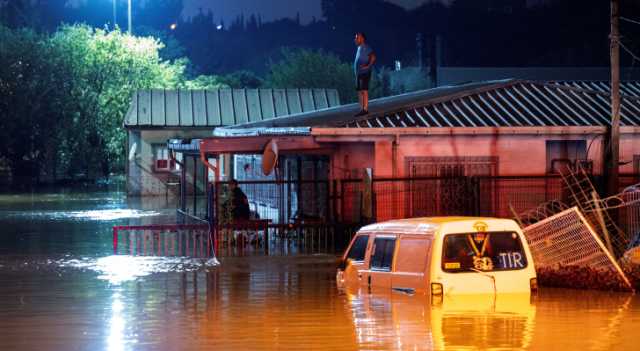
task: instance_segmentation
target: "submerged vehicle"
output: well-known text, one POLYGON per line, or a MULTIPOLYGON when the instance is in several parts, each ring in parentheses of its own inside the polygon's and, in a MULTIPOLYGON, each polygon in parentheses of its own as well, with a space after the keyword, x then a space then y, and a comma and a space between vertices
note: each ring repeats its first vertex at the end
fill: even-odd
POLYGON ((515 221, 506 219, 475 217, 434 217, 394 220, 365 226, 357 232, 343 256, 337 274, 338 287, 357 286, 372 289, 389 289, 410 293, 430 293, 433 297, 455 294, 513 293, 529 293, 538 289, 533 259, 522 231, 515 221))

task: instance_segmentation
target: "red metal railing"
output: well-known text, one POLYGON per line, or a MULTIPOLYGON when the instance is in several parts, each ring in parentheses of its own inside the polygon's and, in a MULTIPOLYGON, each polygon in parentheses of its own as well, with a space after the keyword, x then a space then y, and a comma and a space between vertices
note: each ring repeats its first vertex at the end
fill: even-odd
POLYGON ((269 236, 270 220, 238 220, 229 223, 219 224, 215 227, 215 252, 218 254, 221 245, 223 249, 230 249, 233 243, 239 248, 244 248, 252 238, 255 240, 256 248, 262 246, 267 255, 269 252, 269 236))
POLYGON ((113 246, 114 254, 119 254, 119 248, 121 232, 127 233, 126 239, 122 242, 129 245, 120 245, 127 252, 131 254, 152 255, 161 255, 166 256, 171 255, 208 257, 215 253, 215 236, 212 235, 209 225, 205 224, 165 224, 161 225, 113 226, 113 246))

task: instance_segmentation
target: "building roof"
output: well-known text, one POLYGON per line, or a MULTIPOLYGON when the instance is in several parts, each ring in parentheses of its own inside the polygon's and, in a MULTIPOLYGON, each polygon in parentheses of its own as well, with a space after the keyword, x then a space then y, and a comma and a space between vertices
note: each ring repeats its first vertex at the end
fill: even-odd
MULTIPOLYGON (((555 81, 553 83, 575 88, 590 90, 610 94, 611 85, 610 81, 555 81)), ((620 83, 620 92, 622 96, 627 96, 640 97, 640 81, 624 81, 620 83)))
POLYGON ((216 90, 141 90, 134 93, 130 107, 125 117, 124 126, 128 128, 211 128, 265 120, 285 115, 296 114, 339 106, 340 102, 337 90, 333 89, 218 89, 216 90))
MULTIPOLYGON (((357 104, 344 105, 319 111, 303 113, 257 122, 240 124, 231 128, 316 127, 376 128, 429 127, 532 127, 575 126, 603 126, 609 124, 610 116, 610 95, 601 89, 593 90, 578 86, 574 87, 570 83, 556 84, 510 79, 442 87, 406 94, 373 100, 370 102, 369 115, 362 117, 353 117, 359 108, 357 104)), ((621 126, 640 126, 640 98, 624 94, 622 101, 621 118, 621 126)))
MULTIPOLYGON (((457 84, 473 81, 484 81, 504 79, 516 79, 538 81, 599 81, 606 81, 610 79, 611 75, 610 67, 573 67, 569 66, 561 67, 471 67, 439 66, 437 69, 437 82, 438 86, 457 84)), ((621 67, 621 79, 632 81, 633 80, 640 80, 640 69, 631 67, 621 67)))

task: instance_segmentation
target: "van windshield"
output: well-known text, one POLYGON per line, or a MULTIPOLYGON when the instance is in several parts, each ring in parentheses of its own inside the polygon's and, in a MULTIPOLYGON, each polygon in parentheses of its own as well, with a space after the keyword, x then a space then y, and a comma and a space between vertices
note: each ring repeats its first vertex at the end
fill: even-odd
POLYGON ((356 237, 356 238, 348 254, 347 253, 347 258, 351 259, 355 261, 363 261, 365 257, 366 250, 369 237, 368 235, 360 235, 356 237))
POLYGON ((446 272, 493 271, 516 270, 527 268, 527 260, 519 235, 514 232, 488 232, 486 233, 476 233, 450 234, 445 236, 443 246, 442 269, 446 272))

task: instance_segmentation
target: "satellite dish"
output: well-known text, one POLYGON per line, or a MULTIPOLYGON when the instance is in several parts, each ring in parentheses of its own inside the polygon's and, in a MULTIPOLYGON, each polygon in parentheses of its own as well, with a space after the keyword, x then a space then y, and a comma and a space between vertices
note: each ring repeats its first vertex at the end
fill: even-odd
POLYGON ((262 157, 262 170, 264 175, 270 175, 275 168, 277 164, 278 156, 278 148, 276 142, 272 138, 265 146, 262 157))
POLYGON ((135 141, 131 146, 128 157, 129 161, 133 161, 136 155, 137 145, 137 144, 135 141))

